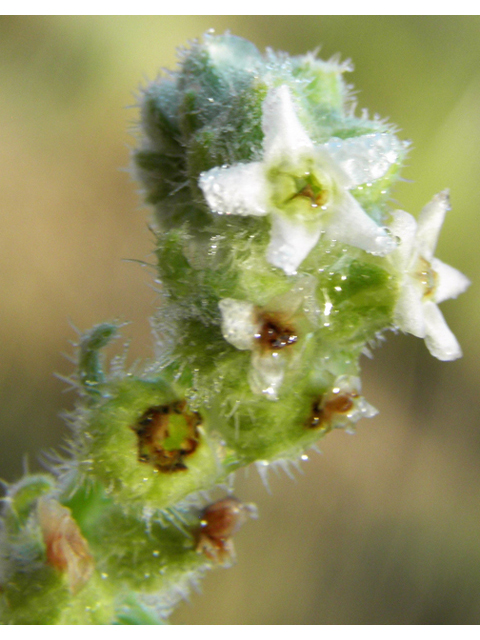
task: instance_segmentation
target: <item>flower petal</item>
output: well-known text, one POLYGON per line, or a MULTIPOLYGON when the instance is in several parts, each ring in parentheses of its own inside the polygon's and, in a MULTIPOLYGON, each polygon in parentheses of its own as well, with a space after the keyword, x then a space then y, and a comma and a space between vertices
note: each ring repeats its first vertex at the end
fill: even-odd
POLYGON ((406 276, 403 281, 397 302, 394 312, 394 324, 403 331, 420 338, 424 338, 426 333, 424 314, 423 292, 416 280, 406 276))
POLYGON ((277 400, 278 396, 277 392, 283 382, 285 366, 285 359, 281 357, 279 353, 274 353, 265 355, 254 353, 252 356, 252 368, 249 374, 249 383, 251 388, 254 393, 262 394, 271 400, 277 400))
POLYGON ((238 349, 243 350, 248 350, 253 348, 258 323, 255 318, 254 305, 249 302, 230 298, 226 298, 219 301, 219 306, 222 316, 222 332, 223 336, 227 341, 238 349))
POLYGON ((264 134, 264 161, 269 163, 282 158, 287 158, 294 164, 304 153, 313 151, 313 143, 298 118, 290 90, 285 84, 270 91, 264 101, 262 126, 264 134))
POLYGON ((398 163, 405 152, 405 143, 399 141, 395 136, 385 133, 373 133, 343 140, 339 138, 333 138, 324 145, 335 161, 349 177, 348 188, 377 180, 383 176, 393 164, 398 163))
POLYGON ((378 415, 379 411, 377 408, 372 405, 362 396, 357 400, 355 407, 355 413, 349 416, 351 420, 356 421, 361 418, 369 418, 378 415))
POLYGON ((462 356, 461 348, 456 338, 449 328, 441 312, 435 303, 429 301, 424 304, 424 316, 426 327, 426 331, 425 342, 428 349, 433 356, 443 361, 448 361, 456 359, 462 356))
POLYGON ((392 213, 393 220, 389 227, 390 231, 399 241, 397 248, 390 256, 391 261, 396 265, 400 272, 407 270, 414 257, 417 227, 417 223, 414 217, 405 211, 397 210, 392 213))
POLYGON ((267 199, 268 189, 262 162, 253 162, 246 164, 237 164, 230 167, 217 167, 200 174, 199 185, 209 206, 213 212, 220 214, 249 215, 262 216, 267 215, 267 199))
POLYGON ((432 267, 438 276, 438 283, 435 289, 434 299, 437 304, 443 301, 451 298, 455 298, 466 290, 471 283, 467 277, 458 270, 450 266, 435 258, 433 258, 431 262, 432 267))
POLYGON ((435 250, 438 238, 446 213, 450 209, 449 196, 449 190, 444 190, 433 197, 431 201, 423 208, 418 218, 417 244, 419 251, 426 260, 431 260, 435 250))
POLYGON ((307 224, 301 222, 297 222, 285 216, 277 215, 272 215, 272 224, 270 234, 270 243, 267 250, 267 261, 271 264, 282 269, 288 276, 296 273, 297 268, 316 244, 321 234, 321 222, 314 222, 307 224))
POLYGON ((383 256, 395 249, 397 243, 383 228, 378 226, 366 213, 355 199, 348 192, 344 192, 337 202, 331 219, 325 229, 325 234, 328 239, 335 240, 354 246, 376 255, 383 256))

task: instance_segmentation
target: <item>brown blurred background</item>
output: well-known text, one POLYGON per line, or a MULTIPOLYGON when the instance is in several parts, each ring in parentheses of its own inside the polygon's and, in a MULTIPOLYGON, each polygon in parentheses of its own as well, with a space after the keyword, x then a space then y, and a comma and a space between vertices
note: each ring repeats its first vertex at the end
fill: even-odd
POLYGON ((360 422, 357 435, 334 432, 322 443, 323 455, 313 454, 296 482, 272 475, 269 496, 254 469, 237 477, 237 496, 258 504, 262 518, 247 525, 237 537, 238 566, 213 573, 203 582, 202 593, 178 609, 171 621, 186 624, 480 624, 480 368, 479 309, 480 145, 480 17, 396 17, 247 16, 151 17, 3 17, 0 22, 0 282, 1 292, 0 420, 1 428, 0 477, 10 481, 20 477, 25 452, 31 469, 39 470, 38 452, 59 446, 66 431, 58 412, 73 407, 74 397, 52 373, 70 374, 73 366, 60 354, 73 352, 68 340, 76 340, 70 322, 83 330, 105 319, 131 320, 123 335, 131 339, 130 361, 150 355, 152 344, 148 322, 155 300, 150 271, 124 259, 148 260, 153 246, 136 186, 126 171, 136 118, 135 91, 162 68, 175 65, 175 49, 211 28, 247 37, 263 50, 267 46, 300 55, 321 45, 323 58, 338 52, 354 61, 356 70, 349 78, 359 91, 359 104, 399 125, 403 137, 413 140, 413 149, 396 195, 400 207, 416 215, 433 194, 450 186, 453 210, 447 218, 436 256, 466 273, 474 284, 460 299, 442 304, 445 318, 465 349, 463 360, 443 364, 430 356, 420 339, 391 334, 372 361, 364 360, 364 393, 381 412, 378 417, 360 422))

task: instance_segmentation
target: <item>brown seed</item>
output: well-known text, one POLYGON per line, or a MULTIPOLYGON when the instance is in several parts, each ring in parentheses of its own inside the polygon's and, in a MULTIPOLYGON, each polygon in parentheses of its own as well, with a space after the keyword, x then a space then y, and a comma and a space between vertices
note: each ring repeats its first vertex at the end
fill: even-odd
POLYGON ((227 538, 236 533, 243 523, 246 521, 247 517, 244 506, 237 498, 230 497, 219 501, 207 507, 203 512, 201 518, 201 526, 203 533, 214 539, 222 539, 227 538))
POLYGON ((204 509, 200 517, 200 525, 196 532, 197 551, 204 554, 210 559, 224 565, 231 564, 235 556, 235 551, 231 537, 235 534, 249 517, 256 517, 256 508, 252 505, 246 505, 234 497, 229 497, 210 505, 204 509))
POLYGON ((77 523, 73 518, 69 509, 62 506, 57 500, 42 497, 37 502, 37 514, 45 545, 47 562, 59 572, 66 574, 71 592, 75 594, 87 583, 94 570, 94 562, 89 550, 88 543, 82 535, 77 523))
POLYGON ((320 428, 330 431, 332 427, 332 420, 336 415, 348 413, 354 406, 354 399, 359 395, 352 391, 328 396, 320 396, 313 401, 311 413, 306 423, 307 428, 315 429, 320 428))
POLYGON ((326 402, 325 405, 326 408, 330 414, 335 414, 339 413, 344 414, 351 410, 354 404, 353 398, 358 397, 353 393, 343 393, 335 396, 331 399, 326 402))

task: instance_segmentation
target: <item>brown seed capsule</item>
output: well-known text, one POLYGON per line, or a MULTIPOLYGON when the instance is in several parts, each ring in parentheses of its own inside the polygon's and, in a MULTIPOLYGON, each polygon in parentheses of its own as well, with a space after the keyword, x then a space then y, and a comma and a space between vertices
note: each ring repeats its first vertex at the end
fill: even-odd
POLYGON ((204 509, 200 517, 200 525, 196 533, 197 551, 204 554, 210 559, 224 566, 231 564, 235 558, 235 551, 231 537, 236 533, 249 517, 255 518, 257 514, 255 505, 245 504, 234 497, 229 497, 210 505, 204 509))
POLYGON ((330 394, 326 396, 321 396, 313 401, 311 413, 306 424, 307 428, 317 429, 321 428, 327 432, 332 429, 332 423, 335 416, 348 413, 354 407, 354 400, 359 396, 354 392, 343 392, 336 394, 330 394))
POLYGON ((42 497, 37 502, 37 514, 46 550, 46 556, 48 564, 67 576, 70 591, 75 594, 87 583, 94 570, 94 562, 89 550, 88 543, 82 535, 76 521, 72 518, 70 510, 54 499, 42 497))
POLYGON ((259 314, 259 328, 255 337, 262 349, 266 351, 277 351, 289 346, 297 342, 298 338, 296 330, 282 318, 282 314, 278 313, 271 313, 263 312, 259 314))
POLYGON ((149 408, 132 428, 138 436, 138 457, 139 461, 151 464, 159 471, 169 473, 188 469, 184 460, 195 451, 199 445, 200 437, 198 428, 201 423, 201 418, 199 414, 187 410, 185 401, 179 401, 168 405, 156 406, 149 408))

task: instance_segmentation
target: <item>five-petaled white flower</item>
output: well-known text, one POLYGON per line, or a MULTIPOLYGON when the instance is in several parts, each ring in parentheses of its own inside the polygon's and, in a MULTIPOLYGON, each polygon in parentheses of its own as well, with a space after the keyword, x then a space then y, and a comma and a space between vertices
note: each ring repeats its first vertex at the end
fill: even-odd
POLYGON ((406 146, 394 136, 386 133, 373 133, 343 140, 335 137, 325 144, 314 144, 300 122, 290 90, 285 84, 269 91, 263 105, 262 127, 264 132, 263 160, 214 168, 200 175, 199 184, 212 211, 221 214, 262 216, 269 215, 271 219, 270 243, 267 252, 267 261, 293 275, 323 234, 327 240, 334 240, 357 247, 377 255, 385 255, 395 248, 395 243, 385 230, 374 222, 350 193, 349 189, 380 179, 394 163, 399 162, 406 146))
POLYGON ((394 212, 394 220, 389 230, 401 240, 399 246, 388 258, 401 274, 399 296, 394 313, 394 322, 401 330, 425 339, 425 343, 431 354, 441 360, 453 360, 462 356, 460 345, 447 325, 437 304, 447 299, 456 297, 465 290, 471 282, 461 272, 433 257, 439 233, 449 206, 449 191, 443 191, 435 196, 422 210, 417 221, 409 214, 403 211, 394 212))
POLYGON ((285 372, 288 362, 295 361, 297 354, 295 347, 299 338, 295 318, 301 299, 293 292, 285 296, 283 301, 286 307, 290 303, 289 311, 276 311, 258 307, 247 301, 228 298, 220 300, 219 305, 222 317, 222 334, 229 343, 240 350, 248 350, 252 351, 251 366, 248 378, 251 390, 256 393, 265 395, 269 399, 274 400, 278 399, 278 391, 283 381, 285 372))

